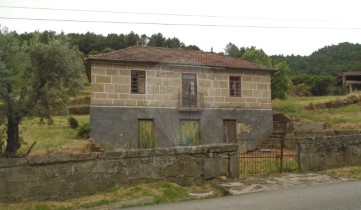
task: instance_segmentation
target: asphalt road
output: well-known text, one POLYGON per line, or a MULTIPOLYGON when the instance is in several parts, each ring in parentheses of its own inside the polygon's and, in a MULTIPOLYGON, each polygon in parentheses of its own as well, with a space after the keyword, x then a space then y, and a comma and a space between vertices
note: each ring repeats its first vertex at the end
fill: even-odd
POLYGON ((267 210, 327 210, 361 210, 361 181, 351 181, 345 182, 331 184, 327 184, 289 189, 271 191, 267 191, 245 194, 236 196, 232 196, 210 199, 198 200, 160 205, 155 205, 133 208, 131 209, 150 210, 240 210, 267 210))

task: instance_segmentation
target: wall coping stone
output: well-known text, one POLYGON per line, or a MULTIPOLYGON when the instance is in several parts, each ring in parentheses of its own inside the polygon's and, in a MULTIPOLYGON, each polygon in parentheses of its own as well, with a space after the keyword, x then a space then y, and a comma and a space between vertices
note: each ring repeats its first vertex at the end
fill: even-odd
POLYGON ((0 159, 0 168, 12 167, 28 165, 44 165, 60 163, 73 162, 80 162, 99 159, 115 159, 134 158, 154 156, 168 156, 182 154, 196 154, 215 153, 230 152, 233 154, 238 152, 239 146, 238 144, 208 144, 210 145, 190 146, 183 146, 164 148, 144 149, 134 150, 130 150, 107 152, 99 152, 79 154, 66 154, 47 156, 48 155, 38 156, 32 156, 24 158, 20 158, 0 159))
POLYGON ((0 159, 0 168, 12 167, 21 166, 27 165, 27 160, 24 158, 4 158, 0 159))
POLYGON ((86 161, 93 160, 97 159, 97 153, 86 153, 84 154, 65 154, 50 156, 31 156, 26 158, 29 165, 41 165, 57 163, 74 162, 86 161))

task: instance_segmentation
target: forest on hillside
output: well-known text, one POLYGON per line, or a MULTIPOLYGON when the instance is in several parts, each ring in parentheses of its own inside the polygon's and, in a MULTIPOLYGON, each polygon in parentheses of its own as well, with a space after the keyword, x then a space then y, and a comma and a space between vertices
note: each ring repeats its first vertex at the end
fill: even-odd
MULTIPOLYGON (((304 96, 313 95, 320 95, 341 94, 340 89, 334 86, 336 73, 347 71, 361 71, 361 45, 346 42, 335 45, 327 46, 315 51, 310 56, 288 55, 266 55, 262 49, 258 49, 254 46, 248 47, 239 47, 234 44, 230 43, 226 45, 223 52, 219 52, 219 54, 229 55, 237 59, 244 59, 262 65, 274 67, 283 62, 287 63, 290 69, 287 74, 293 85, 290 95, 300 95, 304 96)), ((42 32, 21 33, 11 32, 22 42, 29 42, 34 36, 38 36, 42 42, 46 43, 53 38, 64 38, 73 46, 77 47, 85 56, 92 54, 106 53, 136 45, 143 46, 150 46, 174 48, 178 48, 192 50, 201 50, 197 45, 187 45, 177 38, 166 37, 161 33, 153 34, 149 36, 145 34, 139 34, 132 32, 125 34, 117 34, 113 33, 106 36, 89 32, 84 34, 74 33, 64 34, 62 33, 58 34, 53 31, 46 31, 42 32)))
POLYGON ((63 34, 64 33, 58 34, 53 31, 45 31, 41 33, 34 32, 18 34, 14 32, 18 38, 22 41, 28 41, 36 35, 41 37, 39 39, 46 43, 49 39, 54 38, 65 37, 69 41, 72 46, 77 46, 82 53, 86 56, 92 54, 106 53, 136 45, 143 46, 154 46, 158 47, 179 48, 191 50, 200 50, 200 48, 194 45, 186 45, 177 38, 176 37, 170 38, 165 38, 162 33, 155 34, 148 36, 144 34, 140 35, 133 32, 131 32, 128 34, 115 34, 113 33, 106 36, 99 34, 88 32, 84 34, 75 33, 63 34))
MULTIPOLYGON (((323 95, 336 95, 345 93, 344 89, 335 86, 335 80, 338 73, 349 71, 361 71, 361 45, 356 43, 356 44, 345 42, 330 46, 326 46, 313 52, 310 56, 288 55, 287 56, 281 55, 273 55, 269 56, 271 64, 268 66, 276 66, 277 63, 286 62, 289 66, 290 70, 288 76, 292 82, 292 87, 290 90, 289 95, 300 96, 323 95)), ((245 53, 250 51, 252 49, 257 51, 256 47, 239 47, 229 42, 225 49, 225 54, 229 55, 236 58, 244 58, 245 53)), ((267 56, 262 49, 258 49, 259 54, 258 58, 254 58, 252 61, 262 65, 266 65, 270 62, 258 62, 262 56, 267 56)))

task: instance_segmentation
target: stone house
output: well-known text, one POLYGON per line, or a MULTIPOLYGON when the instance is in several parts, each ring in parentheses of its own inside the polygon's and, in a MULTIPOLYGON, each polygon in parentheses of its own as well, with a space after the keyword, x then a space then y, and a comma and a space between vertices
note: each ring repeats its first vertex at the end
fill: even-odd
POLYGON ((87 72, 88 76, 91 81, 90 134, 95 143, 111 148, 118 148, 131 149, 221 143, 242 143, 242 140, 248 140, 252 139, 256 141, 268 136, 272 131, 271 89, 270 76, 274 69, 210 52, 152 47, 135 46, 109 53, 89 56, 86 60, 87 72))

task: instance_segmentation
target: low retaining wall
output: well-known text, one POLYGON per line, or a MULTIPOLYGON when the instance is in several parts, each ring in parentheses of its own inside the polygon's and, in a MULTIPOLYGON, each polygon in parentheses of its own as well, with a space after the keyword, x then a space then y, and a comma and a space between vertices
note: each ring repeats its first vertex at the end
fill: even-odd
POLYGON ((346 136, 351 135, 361 135, 361 130, 333 130, 329 130, 326 129, 322 130, 294 130, 290 133, 287 134, 285 138, 285 144, 286 148, 293 149, 297 149, 297 145, 296 144, 297 140, 303 139, 307 140, 308 139, 315 139, 330 138, 331 136, 335 138, 346 135, 346 136))
POLYGON ((34 200, 57 199, 65 199, 98 192, 108 189, 115 186, 123 186, 134 183, 162 180, 174 181, 183 184, 187 184, 196 183, 222 176, 233 178, 239 178, 239 170, 238 145, 204 145, 206 146, 165 148, 159 149, 135 150, 128 151, 84 154, 61 156, 45 156, 11 159, 0 159, 0 201, 5 201, 9 202, 13 201, 34 200))
POLYGON ((352 134, 350 135, 317 136, 315 137, 300 138, 296 139, 296 143, 298 148, 299 164, 302 171, 319 170, 341 167, 346 166, 350 166, 361 165, 361 134, 352 134))

